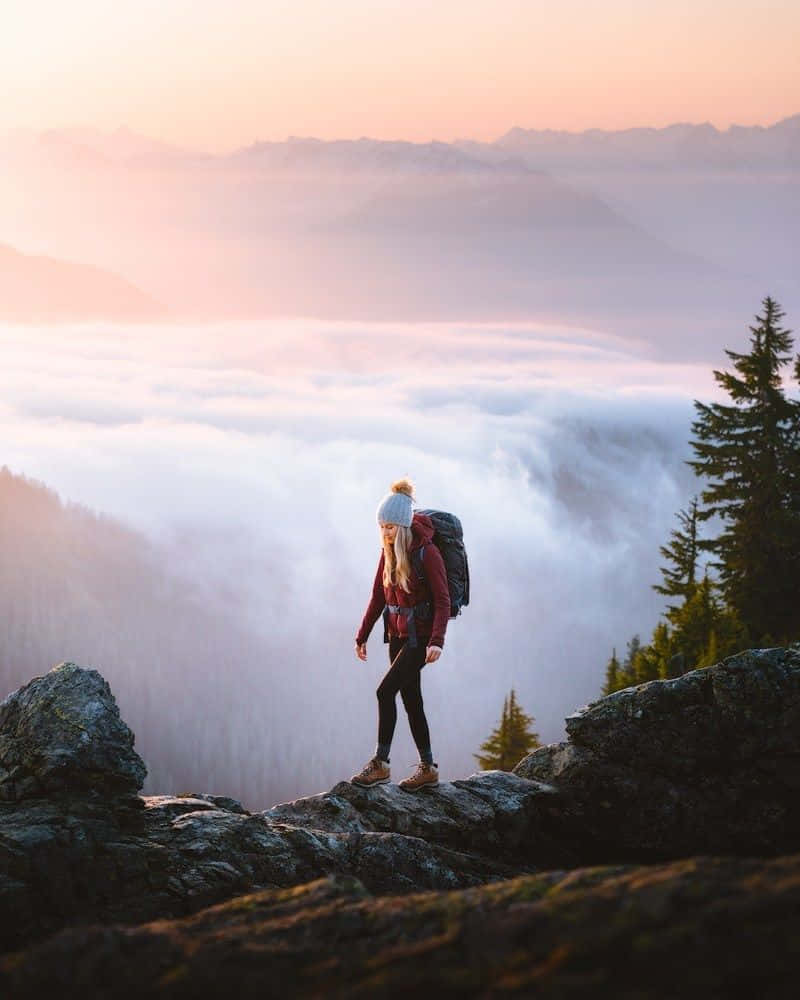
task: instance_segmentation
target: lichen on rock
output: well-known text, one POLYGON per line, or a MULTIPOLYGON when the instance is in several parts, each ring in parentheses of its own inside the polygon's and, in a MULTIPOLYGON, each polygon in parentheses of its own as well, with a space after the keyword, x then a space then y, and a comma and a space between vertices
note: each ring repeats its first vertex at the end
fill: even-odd
POLYGON ((0 705, 0 801, 11 802, 60 794, 105 800, 135 796, 141 788, 147 772, 144 763, 134 749, 134 736, 122 719, 108 684, 96 670, 87 669, 65 661, 11 694, 0 705))
MULTIPOLYGON (((763 867, 767 887, 780 866, 770 868, 756 856, 794 850, 800 833, 800 649, 751 651, 685 677, 630 688, 593 703, 567 719, 568 741, 536 750, 512 772, 486 772, 411 794, 391 785, 366 790, 342 781, 327 792, 251 813, 234 799, 208 792, 140 797, 145 769, 106 682, 99 673, 67 662, 8 696, 0 708, 0 951, 21 947, 69 925, 178 919, 246 892, 279 892, 238 904, 241 912, 260 912, 277 901, 328 898, 328 889, 294 889, 321 878, 334 880, 330 933, 357 878, 357 906, 369 909, 367 933, 387 913, 406 912, 396 899, 418 890, 463 892, 411 905, 406 926, 409 953, 439 955, 454 943, 456 914, 469 912, 464 948, 524 926, 528 937, 490 980, 480 979, 488 958, 480 958, 471 982, 504 989, 540 974, 525 959, 555 910, 546 910, 528 925, 528 907, 594 884, 593 872, 579 866, 725 853, 748 855, 756 880, 763 867), (487 924, 479 915, 504 900, 509 905, 487 924), (434 910, 439 934, 417 933, 434 910), (532 879, 511 890, 508 880, 526 872, 532 879)), ((585 909, 559 909, 564 921, 585 920, 580 941, 594 940, 598 912, 614 917, 615 868, 599 876, 603 890, 585 895, 585 909)), ((667 872, 688 900, 717 891, 703 880, 722 869, 688 865, 667 872)), ((641 904, 669 923, 677 920, 655 877, 641 904)), ((170 983, 181 982, 192 961, 178 949, 170 983)), ((545 965, 572 940, 566 930, 538 960, 545 965)), ((622 888, 631 894, 649 882, 645 868, 622 888)), ((460 982, 458 964, 447 970, 447 983, 460 982)), ((37 982, 34 958, 22 965, 37 982)), ((69 954, 69 933, 57 948, 69 954)), ((301 920, 318 920, 314 907, 301 920)), ((360 978, 366 992, 376 983, 360 978)), ((775 907, 789 898, 776 893, 775 907)))
POLYGON ((714 665, 670 680, 653 681, 623 690, 596 701, 566 719, 569 741, 537 749, 513 769, 521 776, 550 783, 562 793, 564 827, 585 846, 605 857, 674 857, 695 853, 777 853, 796 848, 800 832, 800 649, 749 650, 714 665))

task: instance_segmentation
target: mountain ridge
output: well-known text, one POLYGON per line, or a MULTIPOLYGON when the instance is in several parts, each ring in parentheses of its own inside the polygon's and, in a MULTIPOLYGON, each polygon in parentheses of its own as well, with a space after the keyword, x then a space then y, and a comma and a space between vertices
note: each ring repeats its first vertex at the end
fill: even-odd
POLYGON ((34 146, 38 143, 55 147, 81 146, 112 161, 127 161, 147 166, 163 161, 176 163, 195 159, 235 164, 260 156, 294 164, 301 152, 308 158, 336 153, 342 161, 346 152, 377 154, 409 164, 415 150, 421 163, 437 158, 475 170, 480 169, 479 163, 459 160, 457 154, 467 157, 470 152, 514 152, 531 144, 571 147, 573 151, 586 144, 596 151, 598 146, 613 147, 629 145, 632 140, 643 140, 649 149, 654 143, 663 150, 676 143, 689 143, 700 139, 743 157, 756 154, 758 146, 777 137, 790 143, 767 152, 767 163, 771 155, 777 161, 790 154, 792 165, 797 165, 797 144, 800 140, 800 112, 777 120, 769 125, 741 125, 733 122, 725 129, 719 129, 709 122, 674 122, 664 126, 633 126, 621 129, 590 128, 581 130, 545 129, 515 125, 493 140, 481 141, 466 136, 449 141, 434 139, 422 142, 399 139, 377 139, 370 137, 323 139, 317 137, 289 135, 283 140, 254 140, 224 152, 190 149, 136 132, 124 125, 112 130, 83 127, 58 127, 42 130, 10 130, 4 134, 7 142, 24 141, 25 145, 34 146))

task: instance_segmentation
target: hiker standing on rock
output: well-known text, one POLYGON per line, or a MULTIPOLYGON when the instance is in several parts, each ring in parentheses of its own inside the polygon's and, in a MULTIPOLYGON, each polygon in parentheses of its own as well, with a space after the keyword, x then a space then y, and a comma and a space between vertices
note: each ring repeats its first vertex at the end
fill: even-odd
POLYGON ((384 641, 388 642, 390 667, 377 689, 378 709, 378 740, 375 754, 359 774, 353 776, 352 782, 365 787, 390 781, 389 753, 397 718, 396 695, 401 695, 420 760, 413 774, 399 783, 404 790, 412 791, 438 783, 438 766, 433 760, 428 726, 424 711, 421 689, 421 671, 425 664, 434 662, 441 656, 450 610, 448 579, 442 555, 433 540, 434 526, 430 517, 413 511, 413 484, 405 478, 395 482, 378 506, 377 517, 383 548, 378 565, 371 598, 355 640, 355 651, 360 660, 367 660, 367 639, 378 618, 384 614, 384 641))

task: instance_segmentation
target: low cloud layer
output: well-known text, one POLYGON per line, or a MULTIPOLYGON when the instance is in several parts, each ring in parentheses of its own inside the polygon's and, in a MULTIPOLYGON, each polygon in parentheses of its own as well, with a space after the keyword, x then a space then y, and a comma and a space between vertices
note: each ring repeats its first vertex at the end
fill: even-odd
MULTIPOLYGON (((471 565, 473 602, 449 627, 444 658, 425 669, 423 685, 436 754, 447 778, 474 770, 473 754, 496 722, 511 684, 546 742, 561 738, 564 716, 599 693, 610 648, 654 626, 663 604, 649 586, 658 579, 658 550, 695 486, 685 464, 692 400, 713 394, 711 371, 688 364, 655 362, 641 345, 577 328, 440 324, 374 325, 293 320, 192 327, 0 327, 0 426, 4 441, 3 463, 58 490, 60 494, 140 528, 168 551, 173 569, 237 606, 243 622, 264 638, 264 686, 253 697, 268 698, 270 676, 280 675, 286 742, 306 744, 313 766, 298 776, 296 795, 317 791, 363 764, 375 744, 375 686, 386 665, 378 628, 371 637, 367 665, 353 657, 353 636, 366 604, 379 550, 374 509, 392 479, 409 473, 417 484, 419 505, 453 510, 462 518, 471 565)), ((393 760, 401 769, 416 758, 401 710, 393 760)), ((221 715, 219 733, 237 724, 221 715)), ((193 685, 214 665, 201 664, 193 685)))

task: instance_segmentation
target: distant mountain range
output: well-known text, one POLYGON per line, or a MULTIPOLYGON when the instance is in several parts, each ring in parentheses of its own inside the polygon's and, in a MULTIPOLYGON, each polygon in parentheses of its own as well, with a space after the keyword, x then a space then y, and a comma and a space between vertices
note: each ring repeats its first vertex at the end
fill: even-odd
POLYGON ((662 339, 664 335, 712 340, 738 316, 750 317, 765 293, 774 295, 789 310, 800 305, 795 263, 800 218, 800 114, 766 127, 733 126, 723 132, 708 124, 576 133, 514 129, 494 142, 417 143, 368 139, 329 141, 297 136, 282 142, 257 142, 223 155, 184 150, 122 129, 107 133, 86 128, 10 133, 0 139, 0 240, 21 250, 35 247, 60 260, 94 261, 108 269, 65 281, 46 297, 35 291, 44 264, 26 261, 28 289, 40 316, 105 312, 113 300, 122 315, 144 315, 153 301, 165 303, 173 315, 189 319, 294 315, 381 320, 555 318, 662 339))
POLYGON ((612 132, 596 129, 576 132, 514 128, 493 142, 485 143, 469 140, 424 143, 392 142, 368 139, 330 141, 292 137, 283 142, 260 142, 228 155, 228 160, 260 162, 272 168, 305 166, 354 167, 362 170, 403 168, 421 172, 458 171, 476 173, 489 162, 500 169, 517 170, 521 161, 532 168, 547 169, 557 166, 699 167, 736 168, 767 166, 800 169, 800 113, 767 127, 734 125, 722 132, 709 123, 698 124, 680 123, 661 128, 634 128, 612 132))
MULTIPOLYGON (((620 131, 589 130, 579 133, 515 128, 487 146, 504 156, 517 155, 542 167, 569 166, 585 166, 594 169, 605 166, 718 168, 774 167, 800 169, 800 113, 767 127, 733 125, 723 132, 710 124, 676 124, 663 128, 633 128, 620 131)), ((467 142, 458 145, 466 151, 480 152, 486 145, 467 142)))
POLYGON ((0 151, 26 150, 150 166, 215 161, 221 165, 261 166, 268 170, 308 168, 339 169, 479 173, 489 165, 502 169, 519 169, 520 161, 532 167, 574 166, 726 167, 733 169, 750 166, 800 168, 800 113, 766 126, 732 126, 723 131, 708 123, 676 123, 662 128, 638 127, 621 130, 590 129, 581 132, 513 128, 492 143, 463 139, 451 143, 436 141, 425 143, 379 140, 364 137, 354 140, 329 140, 291 136, 284 141, 258 141, 224 155, 191 151, 144 136, 123 127, 111 132, 90 128, 57 128, 39 132, 18 129, 0 138, 0 151))
POLYGON ((30 156, 45 157, 50 153, 53 157, 66 156, 89 163, 93 162, 102 163, 125 162, 139 157, 160 156, 167 158, 171 156, 188 157, 195 155, 166 143, 141 135, 124 126, 110 132, 88 127, 62 127, 43 130, 23 129, 19 128, 10 130, 0 137, 0 150, 6 156, 30 156))

